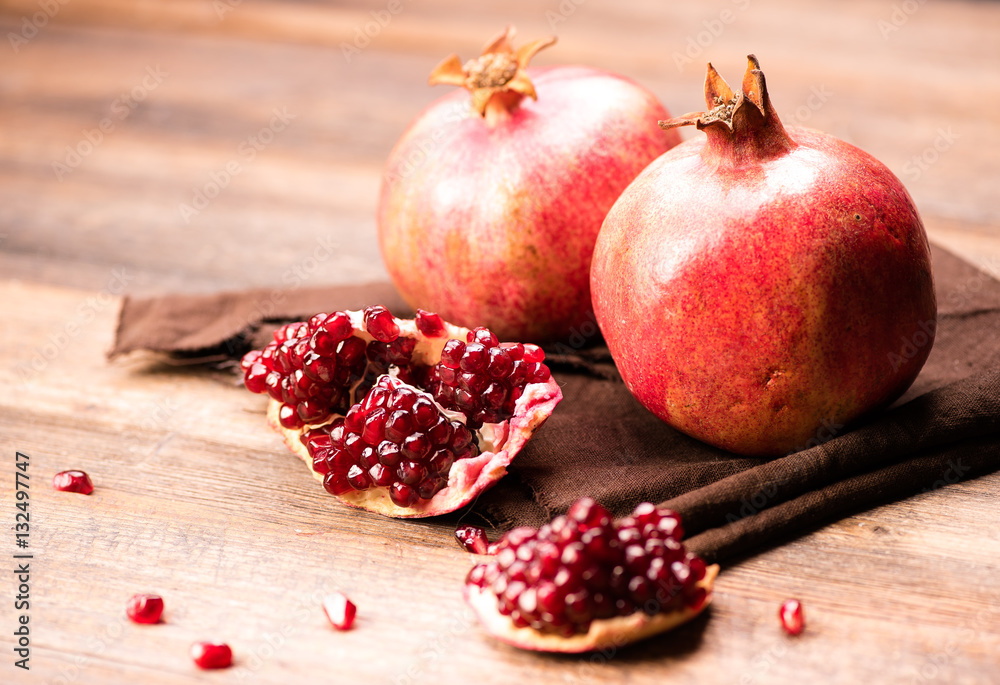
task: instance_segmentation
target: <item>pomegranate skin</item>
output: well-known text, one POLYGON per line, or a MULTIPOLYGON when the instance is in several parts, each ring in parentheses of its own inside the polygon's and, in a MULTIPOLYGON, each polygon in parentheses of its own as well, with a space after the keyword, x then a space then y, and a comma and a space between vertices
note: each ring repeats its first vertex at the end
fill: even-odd
POLYGON ((414 120, 391 152, 385 169, 378 210, 378 235, 383 258, 396 287, 411 306, 434 310, 457 325, 486 325, 503 340, 548 341, 563 339, 591 316, 589 276, 592 249, 605 214, 625 187, 647 164, 681 140, 678 134, 653 125, 667 114, 654 95, 626 78, 580 65, 526 70, 537 90, 538 100, 524 98, 496 121, 469 109, 469 94, 461 90, 435 101, 414 120))
MULTIPOLYGON (((843 432, 851 421, 898 398, 914 380, 930 352, 936 327, 936 308, 927 238, 913 202, 899 180, 875 158, 843 141, 814 130, 787 126, 788 149, 758 159, 744 147, 731 157, 719 153, 728 143, 716 127, 704 126, 707 136, 685 142, 656 160, 626 190, 608 214, 594 252, 592 286, 597 320, 628 389, 645 407, 678 430, 723 449, 747 455, 778 456, 818 444, 843 432)), ((772 113, 761 73, 765 118, 772 113)))

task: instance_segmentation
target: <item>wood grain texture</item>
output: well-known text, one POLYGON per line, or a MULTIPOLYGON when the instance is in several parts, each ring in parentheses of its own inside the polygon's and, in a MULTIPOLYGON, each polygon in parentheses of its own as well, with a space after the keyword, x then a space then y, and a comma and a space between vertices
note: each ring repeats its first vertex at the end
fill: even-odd
POLYGON ((733 80, 751 51, 761 59, 780 114, 841 136, 884 160, 907 184, 934 239, 1000 276, 1000 210, 994 200, 1000 137, 1000 4, 967 2, 924 3, 884 36, 879 21, 893 22, 894 2, 797 3, 774 1, 689 3, 526 0, 469 4, 412 0, 348 62, 341 49, 387 3, 244 0, 220 17, 210 0, 70 0, 16 52, 9 41, 39 9, 36 0, 1 0, 0 5, 0 378, 0 486, 4 531, 13 526, 13 452, 31 454, 32 672, 13 668, 13 573, 0 573, 0 683, 373 682, 742 683, 995 683, 1000 672, 1000 474, 941 488, 848 519, 724 569, 710 614, 668 635, 603 656, 558 657, 523 653, 485 638, 462 607, 459 585, 472 560, 454 544, 450 522, 390 521, 341 507, 324 493, 264 423, 264 402, 230 382, 141 357, 106 365, 119 294, 358 281, 383 277, 372 221, 382 162, 409 119, 440 92, 425 85, 427 73, 450 50, 471 56, 488 36, 511 20, 524 38, 556 32, 561 40, 538 64, 578 61, 629 74, 655 91, 675 114, 699 108, 705 60, 733 80), (188 644, 197 639, 229 640, 237 658, 233 670, 199 674, 187 658, 188 644), (135 591, 160 591, 168 606, 162 626, 134 626, 124 618, 124 601, 135 591), (356 630, 337 634, 327 625, 318 600, 335 588, 347 592, 360 607, 356 630), (178 209, 235 160, 241 170, 206 208, 186 222, 178 209), (87 470, 98 488, 90 497, 53 492, 47 480, 67 467, 87 470), (809 627, 798 640, 782 635, 775 615, 781 599, 801 598, 809 627), (268 126, 276 108, 295 116, 249 161, 239 146, 268 126), (114 125, 67 174, 52 169, 106 118, 114 125), (676 59, 728 9, 733 18, 683 65, 676 59), (151 85, 122 118, 121 103, 151 85))

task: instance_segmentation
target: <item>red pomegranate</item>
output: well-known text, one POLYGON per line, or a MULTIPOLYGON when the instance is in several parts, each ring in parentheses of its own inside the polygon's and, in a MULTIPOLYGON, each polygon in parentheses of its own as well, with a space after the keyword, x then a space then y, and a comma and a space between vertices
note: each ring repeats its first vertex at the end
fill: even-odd
POLYGON ((501 343, 486 327, 470 330, 447 323, 438 315, 418 309, 415 319, 396 319, 385 307, 376 305, 362 311, 323 313, 279 328, 268 345, 243 356, 244 385, 252 392, 269 395, 268 420, 281 433, 287 446, 302 459, 327 491, 349 505, 396 517, 422 517, 449 512, 464 506, 506 474, 507 466, 563 397, 546 364, 543 351, 533 344, 501 343))
POLYGON ((930 352, 936 326, 936 309, 927 238, 913 202, 899 180, 874 157, 836 138, 807 128, 783 127, 772 105, 757 60, 751 55, 740 93, 734 92, 709 64, 705 88, 708 110, 660 123, 666 128, 693 124, 707 135, 676 147, 656 160, 631 184, 609 212, 596 245, 592 269, 594 307, 598 322, 628 388, 644 406, 675 428, 717 447, 748 455, 781 455, 828 440, 853 420, 898 398, 913 381, 930 352))
POLYGON ((660 130, 653 122, 668 115, 652 93, 626 78, 588 67, 572 66, 526 69, 535 52, 555 42, 554 38, 534 41, 514 50, 512 27, 485 46, 482 56, 463 65, 454 54, 432 72, 430 83, 460 85, 472 92, 457 91, 434 102, 413 121, 393 149, 386 164, 378 211, 378 232, 383 259, 397 288, 411 306, 432 310, 461 326, 489 326, 501 339, 538 342, 564 339, 592 316, 588 273, 594 242, 606 212, 629 182, 651 161, 681 140, 677 132, 660 130))

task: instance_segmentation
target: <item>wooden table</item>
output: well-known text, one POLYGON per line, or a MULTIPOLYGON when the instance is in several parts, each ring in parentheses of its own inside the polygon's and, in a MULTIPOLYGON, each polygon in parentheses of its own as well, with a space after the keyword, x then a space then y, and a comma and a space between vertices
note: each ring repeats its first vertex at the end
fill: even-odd
POLYGON ((751 50, 761 59, 779 113, 852 141, 888 164, 908 184, 933 240, 1000 275, 1000 205, 995 201, 1000 133, 1000 5, 993 3, 722 1, 708 4, 583 0, 465 3, 419 0, 324 3, 265 1, 6 0, 0 8, 0 355, 3 503, 5 570, 13 563, 15 450, 30 454, 30 674, 14 667, 16 574, 3 573, 0 588, 0 681, 19 683, 355 682, 411 684, 445 682, 1000 683, 1000 474, 948 486, 853 517, 723 570, 711 614, 668 635, 610 654, 570 658, 523 653, 485 638, 464 610, 458 589, 471 560, 452 540, 452 524, 387 520, 337 506, 263 424, 263 401, 223 379, 142 357, 106 365, 120 294, 353 282, 385 278, 375 242, 373 215, 382 161, 410 117, 444 90, 424 85, 429 68, 452 49, 471 57, 488 36, 512 20, 525 38, 557 32, 561 42, 537 63, 582 62, 625 73, 654 90, 675 114, 698 108, 706 59, 733 81, 751 50), (196 639, 227 640, 237 653, 233 670, 203 675, 189 661, 186 648, 196 639), (328 628, 318 599, 337 588, 348 593, 360 607, 356 630, 340 634, 328 628), (167 600, 165 623, 152 627, 129 624, 123 602, 136 591, 159 591, 167 600), (778 603, 794 595, 806 605, 808 631, 796 640, 782 635, 776 617, 778 603), (51 475, 69 467, 87 470, 98 487, 90 497, 51 491, 51 475), (233 159, 241 165, 218 196, 192 216, 181 211, 233 159), (239 146, 268 127, 277 111, 288 121, 249 162, 239 146), (343 43, 360 47, 345 59, 343 43))

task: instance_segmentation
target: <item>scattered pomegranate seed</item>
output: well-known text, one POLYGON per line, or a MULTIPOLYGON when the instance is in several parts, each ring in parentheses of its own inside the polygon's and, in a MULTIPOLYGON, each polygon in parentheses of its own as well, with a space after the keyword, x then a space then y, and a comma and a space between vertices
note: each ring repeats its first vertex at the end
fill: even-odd
POLYGON ((94 488, 91 480, 87 473, 77 470, 70 470, 57 473, 53 478, 52 484, 54 489, 62 491, 78 493, 88 495, 92 493, 94 488))
POLYGON ((221 643, 197 642, 191 646, 190 653, 192 659, 199 668, 206 669, 215 669, 228 668, 232 663, 232 650, 227 644, 221 643))
POLYGON ((346 596, 339 592, 335 592, 324 599, 323 604, 323 610, 331 624, 339 630, 347 630, 352 627, 356 613, 356 607, 346 596))
POLYGON ((804 629, 805 625, 803 611, 801 603, 795 599, 789 599, 782 604, 779 611, 779 616, 782 626, 787 633, 791 635, 799 635, 804 629))
POLYGON ((471 525, 467 525, 456 528, 455 536, 464 549, 475 554, 487 554, 489 547, 489 542, 485 530, 480 527, 471 525))
POLYGON ((143 624, 155 624, 159 622, 164 608, 164 604, 163 600, 160 596, 152 594, 136 594, 129 599, 126 607, 127 615, 133 622, 143 624))
POLYGON ((592 499, 586 497, 574 503, 565 516, 560 516, 538 529, 523 526, 509 531, 496 545, 496 557, 472 568, 466 582, 496 595, 498 612, 509 617, 514 625, 566 637, 587 632, 592 621, 643 612, 652 615, 687 609, 699 610, 707 600, 707 591, 697 584, 707 575, 705 561, 686 550, 681 541, 683 533, 677 513, 646 503, 637 506, 632 515, 613 522, 608 511, 592 499))

